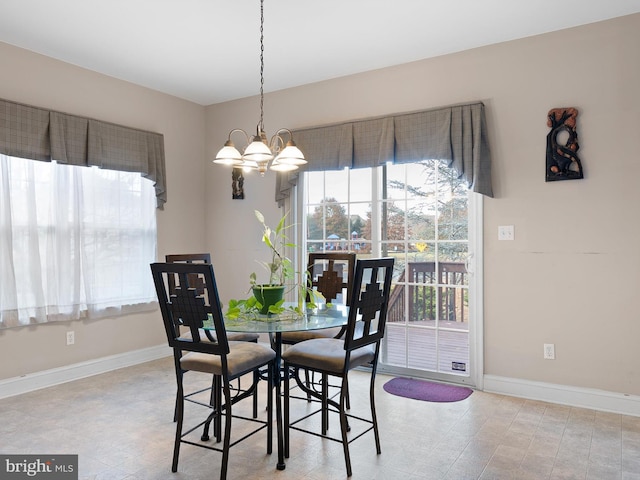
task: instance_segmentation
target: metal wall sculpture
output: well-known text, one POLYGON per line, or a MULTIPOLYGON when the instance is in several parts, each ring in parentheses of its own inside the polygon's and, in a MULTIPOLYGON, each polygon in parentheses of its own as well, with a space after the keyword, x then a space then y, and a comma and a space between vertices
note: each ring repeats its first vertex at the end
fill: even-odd
POLYGON ((551 129, 547 136, 546 157, 546 182, 553 181, 577 179, 583 179, 583 171, 581 162, 577 154, 579 148, 578 137, 576 130, 576 121, 578 113, 578 109, 571 107, 565 108, 555 108, 549 111, 548 116, 547 124, 551 129))
POLYGON ((244 199, 244 186, 243 188, 244 181, 243 172, 241 168, 232 168, 232 199, 244 199))

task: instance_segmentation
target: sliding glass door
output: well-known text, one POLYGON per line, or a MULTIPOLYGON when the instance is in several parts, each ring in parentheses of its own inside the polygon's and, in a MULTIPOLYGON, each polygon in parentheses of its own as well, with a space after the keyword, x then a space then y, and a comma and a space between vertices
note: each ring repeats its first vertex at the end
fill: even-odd
POLYGON ((474 198, 454 172, 441 161, 425 160, 410 164, 382 166, 378 168, 305 173, 304 177, 303 214, 306 251, 354 251, 361 258, 376 256, 391 256, 395 258, 394 279, 380 369, 388 372, 475 384, 474 374, 481 345, 476 345, 480 337, 474 334, 473 284, 476 280, 472 274, 477 268, 469 238, 478 238, 475 224, 468 211, 475 209, 474 198))

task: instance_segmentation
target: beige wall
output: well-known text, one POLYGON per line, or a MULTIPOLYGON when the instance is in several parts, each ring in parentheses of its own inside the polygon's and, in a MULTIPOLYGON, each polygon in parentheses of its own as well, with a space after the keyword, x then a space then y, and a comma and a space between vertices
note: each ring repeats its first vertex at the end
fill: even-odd
MULTIPOLYGON (((0 98, 117 123, 164 134, 166 157, 168 201, 164 210, 158 212, 158 253, 161 258, 168 253, 205 250, 205 218, 203 170, 204 166, 204 107, 92 72, 20 49, 0 43, 0 56, 3 73, 0 77, 0 98)), ((67 322, 0 330, 0 379, 8 378, 167 343, 158 312, 103 320, 67 322), (65 334, 66 330, 74 330, 76 342, 75 346, 65 346, 65 334)))
MULTIPOLYGON (((636 213, 639 202, 640 153, 640 57, 636 51, 640 41, 640 14, 600 23, 268 94, 265 103, 265 123, 268 134, 283 126, 293 128, 479 100, 485 102, 493 157, 493 179, 496 198, 484 202, 485 374, 640 395, 640 365, 637 354, 640 326, 635 299, 638 287, 640 219, 636 213), (576 106, 580 112, 578 129, 585 180, 545 183, 546 113, 553 107, 576 106), (515 242, 497 242, 497 225, 515 225, 515 242), (543 360, 543 342, 556 344, 556 361, 543 360)), ((221 167, 208 168, 207 202, 209 206, 207 236, 218 274, 226 279, 220 295, 226 299, 247 287, 247 273, 255 269, 243 260, 261 256, 252 210, 259 207, 275 219, 277 212, 273 198, 273 177, 250 177, 245 181, 246 201, 231 200, 230 174, 221 167)), ((259 106, 254 97, 207 108, 207 155, 212 158, 232 127, 254 130, 259 106)))
MULTIPOLYGON (((635 304, 639 267, 637 243, 640 221, 636 213, 640 192, 634 183, 639 176, 640 60, 635 47, 640 43, 640 14, 628 17, 269 94, 265 103, 265 123, 268 134, 280 127, 300 127, 480 100, 485 102, 493 157, 495 198, 484 202, 485 282, 485 374, 640 395, 640 366, 636 351, 640 330, 635 304), (580 111, 578 130, 586 179, 552 184, 544 182, 546 117, 549 108, 575 105, 580 111), (497 225, 516 225, 515 242, 497 242, 497 225), (542 343, 556 343, 557 361, 542 360, 542 343)), ((249 175, 245 182, 246 200, 231 200, 231 172, 209 162, 232 128, 254 129, 259 116, 256 97, 205 108, 0 43, 4 74, 0 79, 0 97, 164 133, 169 197, 166 209, 158 214, 159 254, 208 249, 212 254, 223 300, 245 293, 248 273, 258 268, 252 261, 263 253, 252 211, 260 208, 271 220, 279 214, 273 198, 274 178, 269 172, 264 179, 249 175)), ((98 321, 0 330, 0 379, 164 343, 157 313, 98 321), (64 347, 65 330, 75 329, 77 345, 64 347)))

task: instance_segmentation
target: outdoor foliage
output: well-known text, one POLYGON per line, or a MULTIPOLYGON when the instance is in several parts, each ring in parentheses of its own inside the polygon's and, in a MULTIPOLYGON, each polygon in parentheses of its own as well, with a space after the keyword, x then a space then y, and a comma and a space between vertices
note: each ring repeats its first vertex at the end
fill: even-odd
POLYGON ((438 259, 444 261, 462 261, 466 256, 466 245, 462 244, 468 239, 467 214, 467 183, 443 162, 432 160, 427 160, 419 163, 424 167, 419 178, 409 178, 405 181, 395 178, 387 181, 387 198, 378 203, 370 204, 366 215, 349 215, 345 204, 339 203, 335 197, 322 198, 307 217, 307 233, 310 249, 337 250, 341 249, 368 253, 371 240, 374 236, 372 230, 372 207, 379 209, 381 229, 379 237, 382 241, 382 255, 398 252, 411 252, 435 254, 432 250, 435 241, 444 242, 439 244, 438 259))

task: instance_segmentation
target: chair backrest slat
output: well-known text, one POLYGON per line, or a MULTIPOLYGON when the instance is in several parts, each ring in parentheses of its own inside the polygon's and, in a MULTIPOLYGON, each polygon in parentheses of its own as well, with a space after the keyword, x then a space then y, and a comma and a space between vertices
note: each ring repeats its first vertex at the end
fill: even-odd
MULTIPOLYGON (((193 254, 170 254, 165 256, 166 263, 186 263, 211 264, 211 257, 209 253, 197 253, 193 254)), ((194 288, 198 288, 199 294, 204 294, 203 285, 197 285, 197 278, 192 276, 191 280, 194 288)), ((169 279, 169 289, 172 294, 176 287, 175 277, 171 276, 169 279)))
POLYGON ((165 256, 166 263, 204 263, 211 264, 211 257, 209 253, 197 253, 195 254, 170 254, 165 256))
POLYGON ((387 258, 357 260, 355 269, 348 324, 345 340, 345 350, 350 351, 368 345, 380 342, 384 335, 393 272, 394 258, 387 258))
POLYGON ((217 354, 227 354, 229 349, 213 268, 210 263, 153 263, 151 269, 169 345, 180 350, 217 354), (215 329, 215 341, 203 341, 200 330, 205 322, 211 322, 215 329), (184 338, 180 336, 179 326, 187 327, 191 333, 191 338, 184 338))
POLYGON ((328 303, 336 299, 338 295, 344 291, 346 292, 343 298, 343 303, 349 306, 356 259, 356 254, 347 252, 335 253, 317 253, 313 252, 308 254, 308 264, 307 271, 311 286, 317 289, 326 299, 328 303))

